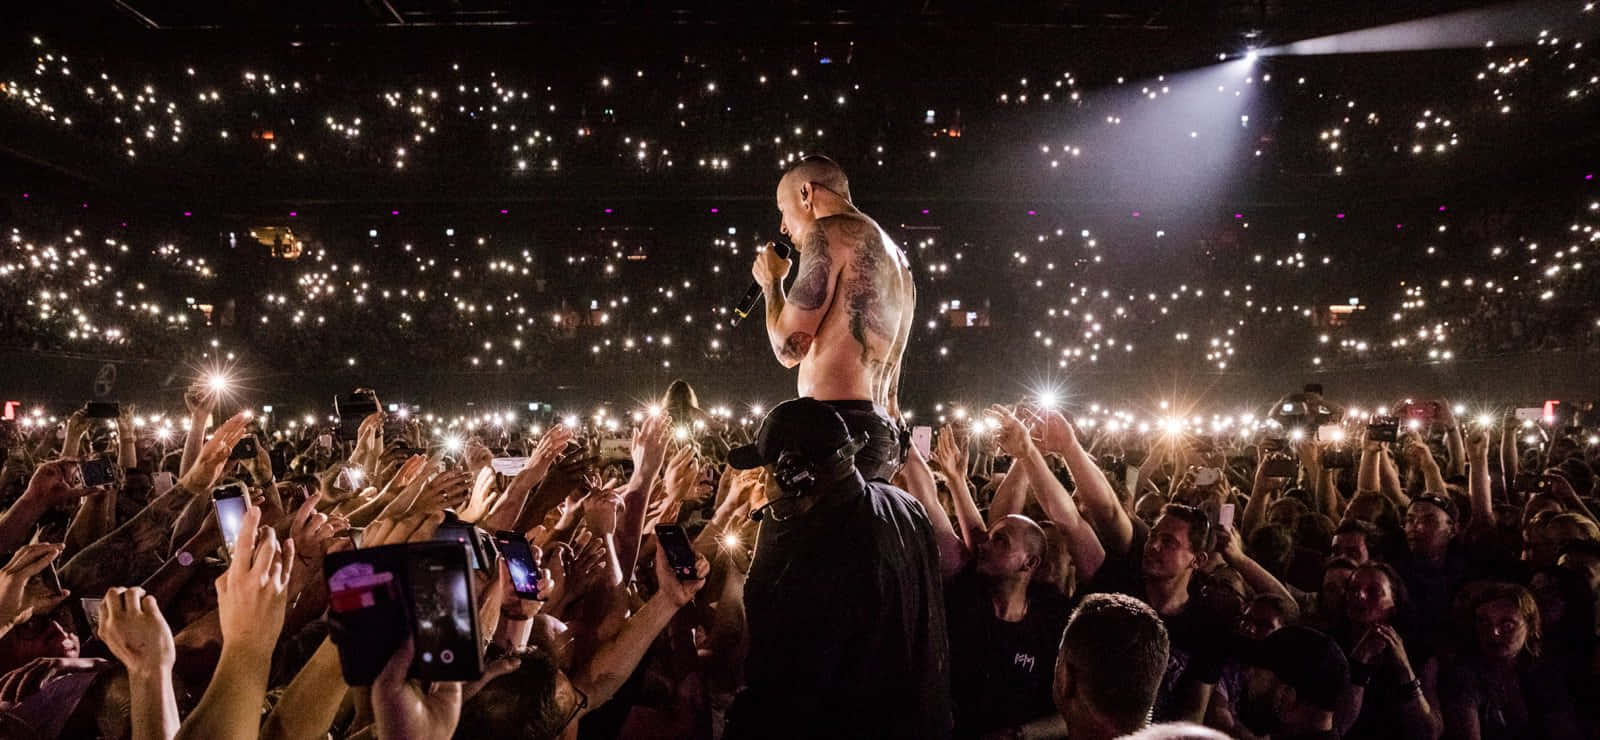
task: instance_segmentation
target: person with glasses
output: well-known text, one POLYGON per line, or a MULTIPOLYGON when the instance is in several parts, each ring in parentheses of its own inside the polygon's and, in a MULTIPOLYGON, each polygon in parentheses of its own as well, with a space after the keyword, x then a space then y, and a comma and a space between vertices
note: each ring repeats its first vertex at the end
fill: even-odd
POLYGON ((913 318, 916 291, 906 255, 877 223, 854 206, 844 170, 827 157, 814 156, 803 159, 783 176, 775 194, 781 217, 780 232, 791 240, 799 254, 798 277, 786 292, 783 284, 792 262, 776 253, 771 243, 757 254, 752 272, 765 297, 767 333, 776 358, 787 368, 799 367, 797 396, 815 398, 829 404, 844 417, 853 435, 867 434, 870 442, 857 453, 856 465, 866 480, 889 481, 903 460, 910 437, 900 418, 897 398, 901 364, 913 318))

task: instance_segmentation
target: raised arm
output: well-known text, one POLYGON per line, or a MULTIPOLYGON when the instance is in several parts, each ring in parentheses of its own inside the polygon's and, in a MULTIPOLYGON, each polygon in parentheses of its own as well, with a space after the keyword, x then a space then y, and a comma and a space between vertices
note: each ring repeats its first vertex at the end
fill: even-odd
MULTIPOLYGON (((1106 559, 1106 550, 1095 530, 1080 514, 1077 504, 1051 471, 1037 443, 1017 418, 1006 413, 1002 418, 1002 444, 1016 445, 1017 463, 1028 478, 1035 496, 1046 515, 1068 536, 1068 546, 1082 583, 1092 579, 1106 559)), ((1070 467, 1072 458, 1068 457, 1070 471, 1080 493, 1091 485, 1101 487, 1109 497, 1111 489, 1101 470, 1091 462, 1082 474, 1070 467)), ((1055 414, 1060 421, 1056 431, 1072 434, 1071 428, 1060 415, 1055 414)), ((1047 427, 1051 422, 1036 413, 1029 413, 1039 426, 1047 427)), ((1125 517, 1125 512, 1112 496, 1112 507, 1125 517)), ((1070 445, 1077 448, 1083 459, 1087 460, 1087 454, 1077 447, 1075 435, 1070 445)))
POLYGON ((1492 524, 1496 521, 1492 502, 1491 481, 1488 465, 1489 449, 1489 432, 1485 429, 1478 429, 1466 441, 1467 461, 1469 465, 1469 494, 1471 502, 1473 524, 1492 524))
POLYGON ((800 251, 799 273, 791 290, 785 293, 783 283, 789 272, 791 261, 778 256, 770 245, 757 256, 752 272, 765 297, 767 331, 775 356, 786 367, 794 367, 806 356, 829 307, 847 255, 861 246, 858 239, 850 240, 836 226, 841 217, 835 216, 818 220, 800 251))
POLYGON ((958 535, 938 500, 935 481, 930 470, 919 449, 911 447, 903 470, 906 479, 907 489, 923 506, 929 518, 940 556, 941 571, 945 578, 950 578, 960 571, 969 556, 969 551, 958 535))
POLYGON ((1030 482, 1030 477, 1020 465, 1022 460, 1015 457, 1013 467, 1003 477, 988 508, 986 524, 990 525, 1009 515, 1021 514, 1027 499, 1030 482))
POLYGON ((225 573, 216 580, 219 618, 223 642, 215 673, 198 705, 177 730, 177 738, 255 738, 259 727, 261 706, 266 694, 272 652, 283 624, 287 603, 287 585, 296 556, 292 539, 281 548, 272 529, 260 526, 261 508, 251 508, 243 517, 235 558, 225 573))
POLYGON ((197 460, 205 440, 205 431, 218 397, 201 383, 197 382, 189 387, 185 394, 184 399, 189 415, 190 426, 187 432, 179 469, 179 476, 186 475, 197 460))
POLYGON ((1283 484, 1283 479, 1269 477, 1264 474, 1266 458, 1271 457, 1286 457, 1281 453, 1272 453, 1259 459, 1254 477, 1251 494, 1241 518, 1240 529, 1247 537, 1265 520, 1266 511, 1272 500, 1281 489, 1283 484))
POLYGON ((1418 469, 1423 477, 1426 491, 1444 494, 1446 490, 1446 485, 1442 473, 1427 444, 1414 437, 1407 441, 1404 451, 1408 461, 1418 469))
POLYGON ((1282 582, 1244 552, 1238 531, 1228 526, 1228 528, 1218 528, 1218 550, 1225 562, 1236 570, 1254 593, 1275 593, 1281 595, 1292 604, 1297 603, 1290 592, 1282 582))
POLYGON ((965 445, 959 441, 953 427, 947 425, 941 428, 934 450, 933 464, 945 475, 951 492, 952 505, 957 521, 956 531, 969 548, 979 542, 987 531, 971 493, 967 478, 968 472, 969 456, 965 445))
POLYGON ((667 564, 664 548, 657 547, 655 571, 660 588, 636 613, 629 617, 619 633, 600 647, 588 664, 579 671, 574 681, 588 698, 587 713, 606 703, 634 671, 648 649, 677 612, 692 600, 696 592, 704 585, 710 566, 704 558, 697 556, 696 579, 680 581, 667 564))
POLYGON ((333 723, 348 691, 342 676, 337 649, 331 639, 326 639, 291 681, 267 718, 259 736, 272 740, 284 740, 322 736, 333 723))
POLYGON ((665 461, 667 442, 671 431, 670 419, 664 412, 646 419, 635 433, 631 448, 634 469, 623 495, 624 508, 616 536, 617 560, 622 571, 622 582, 625 586, 633 579, 635 562, 640 550, 647 509, 652 486, 665 461))
POLYGON ((1444 474, 1453 476, 1463 474, 1467 459, 1459 421, 1454 415, 1448 402, 1441 400, 1439 406, 1441 415, 1440 422, 1445 427, 1445 442, 1449 457, 1444 474))
POLYGON ((1125 554, 1132 543, 1133 529, 1131 517, 1118 500, 1111 485, 1095 461, 1082 446, 1075 429, 1061 413, 1054 411, 1044 411, 1036 414, 1033 435, 1043 449, 1062 456, 1076 485, 1077 496, 1106 553, 1125 554))

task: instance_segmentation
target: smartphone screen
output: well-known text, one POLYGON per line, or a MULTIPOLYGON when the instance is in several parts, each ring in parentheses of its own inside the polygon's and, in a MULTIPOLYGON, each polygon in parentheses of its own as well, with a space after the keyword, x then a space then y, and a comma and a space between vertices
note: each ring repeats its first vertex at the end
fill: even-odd
POLYGON ((668 564, 679 580, 696 580, 696 556, 684 529, 677 525, 656 525, 655 532, 667 558, 668 564))
POLYGON ((251 435, 246 435, 240 439, 235 445, 230 455, 229 459, 233 461, 244 460, 254 460, 257 455, 257 440, 255 436, 251 435))
POLYGON ((1379 417, 1368 425, 1368 441, 1393 443, 1397 441, 1399 425, 1398 420, 1393 417, 1379 417))
POLYGON ((100 624, 101 610, 103 603, 103 598, 85 597, 80 599, 80 604, 92 633, 97 633, 100 624))
POLYGON ((531 600, 541 600, 540 589, 540 576, 529 545, 525 537, 519 533, 508 531, 501 531, 496 533, 495 537, 500 553, 506 560, 513 590, 519 598, 531 600))
POLYGON ((102 419, 117 419, 120 415, 120 404, 117 402, 88 402, 85 406, 85 416, 89 418, 102 419))
POLYGON ((114 464, 110 459, 100 458, 81 462, 80 467, 84 486, 93 487, 115 482, 115 469, 114 464))
POLYGON ((1235 504, 1227 503, 1221 506, 1218 516, 1217 521, 1218 526, 1224 529, 1232 528, 1235 512, 1235 504))
POLYGON ((445 523, 438 525, 433 540, 455 542, 463 546, 467 554, 471 568, 477 570, 482 567, 477 552, 476 539, 473 525, 458 521, 447 520, 445 523))
POLYGON ((247 506, 243 487, 235 484, 214 489, 213 496, 219 526, 221 530, 226 552, 230 558, 233 556, 247 506))
POLYGON ((911 443, 920 453, 924 459, 931 459, 932 426, 917 426, 912 429, 911 436, 911 443))
POLYGON ((1533 472, 1518 473, 1515 479, 1513 490, 1517 492, 1521 492, 1532 493, 1544 490, 1545 486, 1545 481, 1541 474, 1533 472))
POLYGON ((339 435, 345 439, 355 439, 358 435, 360 426, 367 416, 380 411, 375 395, 369 392, 358 392, 347 396, 337 397, 335 401, 335 408, 339 421, 339 435))
POLYGON ((332 638, 339 650, 342 673, 345 681, 352 686, 370 685, 398 646, 409 633, 409 622, 400 574, 396 569, 408 545, 393 545, 384 547, 328 553, 324 562, 329 594, 329 616, 332 638))
POLYGON ((1278 458, 1269 458, 1262 464, 1264 476, 1272 478, 1294 478, 1298 472, 1298 463, 1292 459, 1278 458))
POLYGON ((420 543, 406 554, 415 640, 415 653, 409 676, 428 681, 463 681, 477 679, 482 672, 475 621, 473 593, 465 553, 447 546, 420 543))
POLYGON ((1316 437, 1319 441, 1326 442, 1338 442, 1343 441, 1345 434, 1343 427, 1338 424, 1325 424, 1318 427, 1316 437))

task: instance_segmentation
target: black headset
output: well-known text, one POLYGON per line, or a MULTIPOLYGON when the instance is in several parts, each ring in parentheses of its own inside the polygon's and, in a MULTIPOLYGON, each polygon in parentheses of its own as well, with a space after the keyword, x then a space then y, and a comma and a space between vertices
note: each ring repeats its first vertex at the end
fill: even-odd
POLYGON ((774 479, 783 495, 752 511, 750 517, 752 521, 760 522, 765 518, 766 510, 778 502, 808 495, 815 489, 821 476, 831 473, 842 463, 853 459, 858 452, 865 447, 869 439, 868 435, 862 434, 859 438, 851 436, 823 461, 810 461, 802 451, 789 449, 783 450, 774 464, 774 479))

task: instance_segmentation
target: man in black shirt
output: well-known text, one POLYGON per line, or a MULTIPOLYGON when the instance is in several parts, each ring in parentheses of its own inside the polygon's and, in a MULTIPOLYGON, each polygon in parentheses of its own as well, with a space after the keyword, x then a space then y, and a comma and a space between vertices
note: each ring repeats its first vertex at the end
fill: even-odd
POLYGON ((986 542, 978 545, 975 559, 952 580, 946 592, 957 737, 976 737, 1002 730, 1012 730, 1041 719, 1060 722, 1050 694, 1055 655, 1073 603, 1052 586, 1032 582, 1046 550, 1043 528, 1026 516, 1010 515, 990 526, 986 542))
POLYGON ((1192 587, 1199 570, 1205 565, 1216 542, 1207 514, 1196 508, 1179 504, 1167 504, 1140 546, 1136 528, 1134 541, 1123 561, 1110 566, 1097 579, 1095 590, 1123 593, 1141 599, 1159 614, 1171 638, 1168 664, 1155 705, 1155 721, 1202 721, 1221 671, 1227 645, 1223 637, 1233 632, 1233 615, 1223 614, 1201 599, 1191 597, 1197 589, 1192 587))
POLYGON ((756 444, 730 451, 729 465, 742 469, 766 466, 773 472, 769 503, 760 510, 762 522, 744 595, 750 648, 744 664, 746 685, 729 711, 724 738, 947 738, 951 732, 949 656, 937 551, 927 513, 908 493, 887 484, 864 481, 852 462, 862 440, 853 440, 837 411, 813 399, 801 398, 778 405, 762 423, 756 444))

